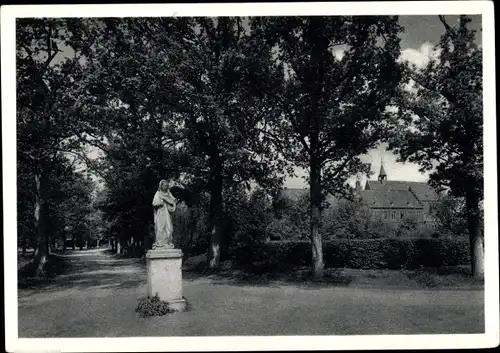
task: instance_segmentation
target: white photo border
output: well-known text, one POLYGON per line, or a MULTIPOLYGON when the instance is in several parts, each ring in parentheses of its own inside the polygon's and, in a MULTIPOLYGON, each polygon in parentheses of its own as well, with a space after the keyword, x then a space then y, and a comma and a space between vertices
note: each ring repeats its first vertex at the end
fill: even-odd
POLYGON ((478 348, 494 347, 499 344, 498 259, 496 136, 494 15, 492 1, 428 1, 402 2, 350 2, 266 3, 238 3, 154 4, 72 5, 24 5, 1 6, 1 43, 2 116, 4 215, 5 307, 6 351, 118 352, 123 351, 193 351, 300 350, 403 349, 478 348), (482 15, 484 118, 484 176, 485 254, 485 334, 325 336, 264 336, 203 337, 183 338, 179 337, 81 338, 64 339, 60 338, 34 339, 18 338, 17 269, 17 262, 14 249, 17 249, 16 196, 16 115, 15 19, 25 17, 104 17, 215 16, 338 15, 439 15, 482 15))

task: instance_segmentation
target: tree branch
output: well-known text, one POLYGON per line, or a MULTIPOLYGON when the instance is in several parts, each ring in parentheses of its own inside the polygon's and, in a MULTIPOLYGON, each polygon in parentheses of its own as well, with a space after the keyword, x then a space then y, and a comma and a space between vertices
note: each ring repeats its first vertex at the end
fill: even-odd
POLYGON ((408 69, 406 70, 411 79, 412 79, 419 85, 424 88, 434 92, 446 99, 449 103, 455 103, 457 99, 456 98, 451 92, 446 91, 442 91, 430 85, 429 82, 425 82, 419 78, 417 74, 411 70, 408 69))
MULTIPOLYGON (((345 166, 351 161, 354 156, 354 154, 352 153, 348 155, 348 156, 341 165, 336 168, 335 167, 335 172, 330 176, 335 177, 336 177, 345 166)), ((334 160, 332 159, 326 159, 321 163, 324 167, 327 163, 334 162, 334 160)))
POLYGON ((106 183, 110 183, 112 182, 99 168, 95 166, 95 162, 93 161, 85 155, 81 153, 73 151, 60 149, 56 149, 57 151, 74 155, 84 161, 84 162, 88 168, 99 175, 102 179, 106 181, 106 183))
POLYGON ((441 21, 445 28, 448 34, 454 39, 456 36, 456 34, 454 30, 450 27, 446 21, 445 16, 443 15, 438 15, 440 21, 441 21))

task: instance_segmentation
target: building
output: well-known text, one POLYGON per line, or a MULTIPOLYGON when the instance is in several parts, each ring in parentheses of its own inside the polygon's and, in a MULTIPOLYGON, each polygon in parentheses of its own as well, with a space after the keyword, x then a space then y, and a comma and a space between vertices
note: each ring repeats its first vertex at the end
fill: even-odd
MULTIPOLYGON (((382 163, 377 180, 367 180, 363 189, 359 180, 356 183, 356 193, 361 200, 365 203, 374 214, 379 216, 384 220, 395 225, 406 219, 413 219, 422 225, 433 228, 435 223, 430 214, 430 209, 433 203, 437 201, 438 195, 436 191, 425 182, 414 182, 406 181, 388 180, 386 172, 382 163)), ((308 189, 286 189, 284 193, 287 197, 295 201, 308 192, 308 189)), ((328 195, 327 200, 332 211, 342 202, 332 195, 328 195)))
POLYGON ((412 219, 424 225, 434 227, 434 221, 430 214, 430 210, 433 203, 437 201, 438 195, 436 191, 426 183, 422 182, 396 181, 387 179, 387 175, 382 162, 378 180, 367 180, 363 190, 359 181, 356 184, 356 191, 359 196, 373 212, 385 220, 392 223, 399 223, 406 218, 412 219))

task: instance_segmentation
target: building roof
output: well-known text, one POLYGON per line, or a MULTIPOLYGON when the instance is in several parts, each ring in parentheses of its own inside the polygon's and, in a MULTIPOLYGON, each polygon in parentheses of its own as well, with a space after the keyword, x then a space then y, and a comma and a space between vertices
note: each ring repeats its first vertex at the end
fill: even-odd
POLYGON ((402 190, 370 189, 366 190, 360 191, 361 199, 366 203, 368 207, 373 208, 416 208, 420 209, 424 207, 422 205, 418 200, 409 190, 402 190))
POLYGON ((384 190, 388 191, 395 190, 410 190, 421 201, 434 201, 438 199, 438 194, 431 186, 424 182, 398 181, 389 180, 382 183, 378 181, 374 180, 367 180, 365 187, 365 190, 384 190))
MULTIPOLYGON (((423 209, 422 201, 433 201, 437 200, 438 196, 435 190, 426 183, 422 182, 398 181, 386 181, 382 183, 374 180, 367 180, 365 190, 358 191, 362 199, 371 208, 402 208, 423 209)), ((307 195, 310 191, 306 188, 288 188, 283 190, 283 194, 290 199, 297 201, 303 195, 307 195)), ((330 194, 327 197, 327 201, 330 207, 336 207, 340 205, 342 200, 330 194)))
POLYGON ((410 187, 410 189, 416 196, 419 200, 424 201, 435 201, 439 198, 437 193, 432 187, 425 183, 413 183, 410 187))

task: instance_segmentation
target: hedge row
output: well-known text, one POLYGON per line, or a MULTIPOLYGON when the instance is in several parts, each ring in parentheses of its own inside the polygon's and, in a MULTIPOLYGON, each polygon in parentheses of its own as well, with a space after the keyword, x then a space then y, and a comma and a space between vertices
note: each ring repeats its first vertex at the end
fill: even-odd
MULTIPOLYGON (((331 268, 338 267, 372 269, 413 269, 422 267, 431 267, 465 265, 470 264, 470 248, 467 239, 460 238, 450 239, 439 239, 425 238, 415 239, 376 239, 358 240, 340 239, 330 240, 323 243, 323 251, 325 266, 331 268)), ((247 265, 258 263, 264 263, 275 269, 284 269, 291 266, 306 266, 311 264, 311 246, 309 242, 299 241, 292 242, 269 242, 251 246, 245 246, 233 250, 232 256, 234 264, 247 265)))

